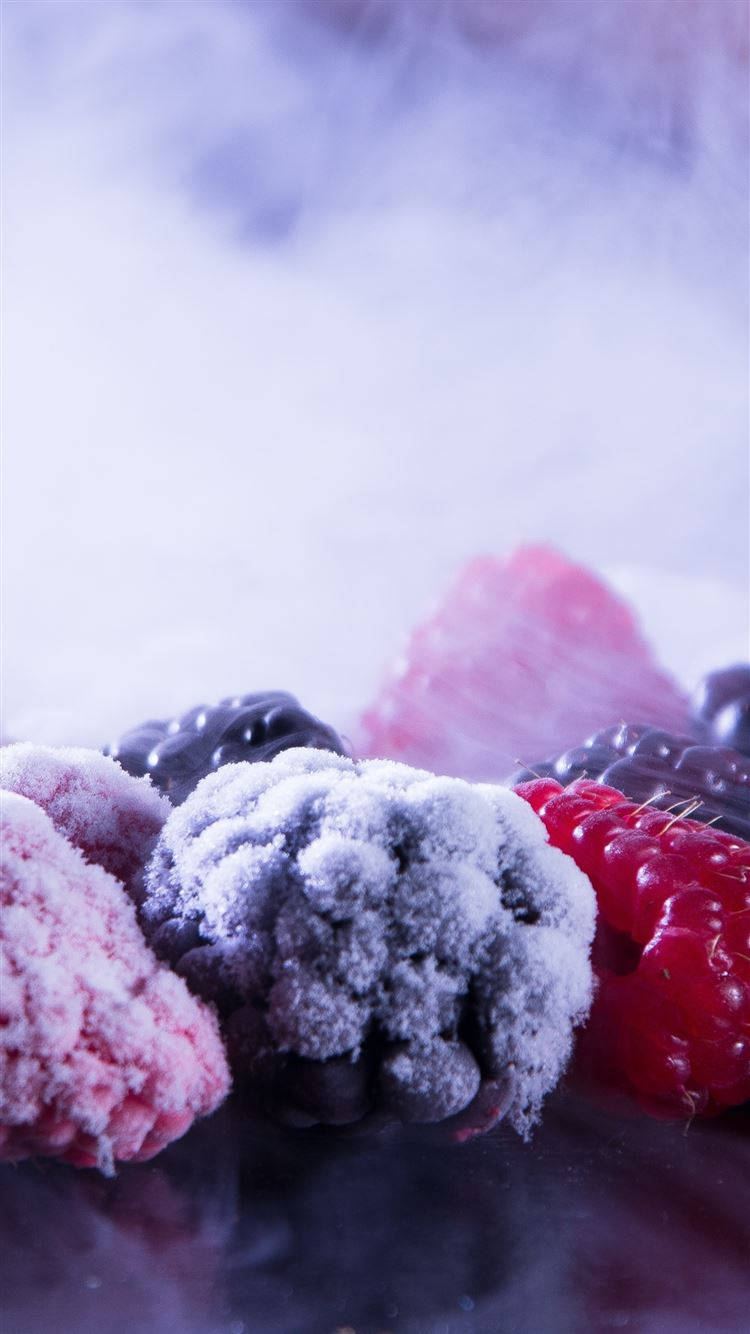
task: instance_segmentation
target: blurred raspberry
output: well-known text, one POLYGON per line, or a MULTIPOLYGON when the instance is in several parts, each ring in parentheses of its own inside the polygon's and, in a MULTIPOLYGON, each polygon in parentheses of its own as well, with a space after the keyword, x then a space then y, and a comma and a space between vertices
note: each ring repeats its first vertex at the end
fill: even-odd
POLYGON ((596 576, 552 550, 536 546, 519 549, 509 560, 477 559, 465 569, 432 618, 413 633, 401 671, 390 679, 363 720, 362 754, 387 756, 436 771, 473 779, 503 780, 516 766, 542 754, 555 754, 617 718, 636 717, 671 730, 683 730, 687 706, 676 686, 657 667, 629 609, 596 576))

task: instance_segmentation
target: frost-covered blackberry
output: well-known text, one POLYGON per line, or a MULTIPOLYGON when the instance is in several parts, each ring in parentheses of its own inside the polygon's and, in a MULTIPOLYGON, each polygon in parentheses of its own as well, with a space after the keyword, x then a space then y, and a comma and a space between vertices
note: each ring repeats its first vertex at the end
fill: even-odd
POLYGON ((355 1122, 376 1106, 406 1121, 431 1122, 467 1113, 455 1126, 484 1127, 504 1112, 524 1135, 537 1118, 543 1097, 556 1083, 570 1054, 573 1028, 589 1010, 592 984, 588 955, 596 913, 591 885, 570 860, 547 844, 544 827, 527 805, 506 789, 439 777, 389 761, 359 761, 300 748, 285 752, 269 763, 229 765, 207 778, 165 824, 147 871, 141 922, 157 952, 170 959, 194 990, 220 1007, 236 1072, 247 1074, 277 1114, 298 1124, 355 1122))

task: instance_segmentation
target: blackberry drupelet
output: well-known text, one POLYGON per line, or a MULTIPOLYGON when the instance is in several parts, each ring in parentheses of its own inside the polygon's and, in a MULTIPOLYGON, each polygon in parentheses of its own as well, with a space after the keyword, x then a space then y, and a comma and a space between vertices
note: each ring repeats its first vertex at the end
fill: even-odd
POLYGON ((750 664, 736 664, 727 668, 710 673, 702 679, 694 695, 691 706, 693 719, 701 734, 707 734, 709 740, 714 744, 730 746, 746 755, 750 755, 750 664))
POLYGON ((693 819, 714 824, 717 828, 750 840, 750 758, 726 746, 702 744, 686 736, 676 736, 645 724, 620 723, 596 733, 580 746, 567 751, 555 759, 533 765, 516 773, 510 781, 513 786, 537 777, 552 777, 565 787, 582 776, 616 789, 634 801, 645 802, 664 809, 695 800, 701 803, 689 812, 693 819))
POLYGON ((223 699, 215 706, 199 705, 171 720, 147 720, 105 749, 129 773, 138 777, 147 774, 161 791, 176 805, 180 804, 206 775, 229 763, 267 761, 286 749, 304 747, 346 754, 346 747, 336 732, 304 709, 293 695, 283 691, 263 691, 223 699))

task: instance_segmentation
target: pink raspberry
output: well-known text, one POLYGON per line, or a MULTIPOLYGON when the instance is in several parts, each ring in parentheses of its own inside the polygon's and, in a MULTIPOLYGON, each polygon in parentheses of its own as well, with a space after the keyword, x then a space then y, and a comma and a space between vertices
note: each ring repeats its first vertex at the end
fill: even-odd
POLYGON ((137 779, 126 773, 117 762, 92 749, 76 748, 55 748, 24 743, 5 746, 0 753, 0 788, 28 798, 48 813, 57 831, 82 852, 87 861, 94 862, 125 883, 143 866, 171 809, 171 803, 162 796, 147 778, 137 779))
POLYGON ((430 620, 415 629, 400 668, 385 685, 362 721, 361 754, 392 758, 434 771, 475 780, 501 780, 540 754, 555 754, 619 718, 642 720, 678 732, 684 729, 688 705, 673 682, 658 668, 629 608, 592 573, 545 546, 530 546, 517 550, 506 562, 489 557, 473 560, 463 571, 430 620))
POLYGON ((0 966, 0 1159, 13 1160, 44 1153, 81 1166, 95 1166, 109 1173, 115 1160, 146 1160, 187 1130, 194 1118, 213 1111, 229 1089, 227 1065, 214 1014, 189 993, 183 981, 159 964, 140 934, 133 907, 120 884, 100 866, 90 864, 55 828, 48 815, 24 796, 2 792, 2 850, 0 966))
POLYGON ((598 1076, 634 1092, 641 1104, 656 1115, 687 1117, 712 1114, 750 1099, 750 843, 670 813, 628 803, 617 791, 581 778, 564 789, 552 779, 540 779, 515 788, 542 817, 553 845, 570 854, 591 880, 598 898, 600 924, 595 950, 600 986, 584 1041, 584 1056, 598 1076))

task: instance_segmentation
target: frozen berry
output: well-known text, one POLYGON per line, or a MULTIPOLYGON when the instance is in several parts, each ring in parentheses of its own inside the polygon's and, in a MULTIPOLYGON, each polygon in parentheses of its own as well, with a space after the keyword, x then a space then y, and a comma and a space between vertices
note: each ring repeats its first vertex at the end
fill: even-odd
POLYGON ((740 663, 707 674, 699 683, 692 700, 692 715, 698 722, 710 722, 717 713, 726 705, 750 692, 750 664, 740 663))
POLYGON ((171 808, 170 804, 146 778, 136 779, 126 772, 113 760, 92 749, 51 747, 18 743, 0 750, 0 787, 28 798, 49 814, 56 829, 84 854, 87 860, 96 863, 118 879, 127 882, 141 869, 171 808))
POLYGON ((706 734, 713 744, 728 746, 750 756, 750 664, 737 664, 709 674, 700 683, 692 699, 692 714, 696 727, 706 734))
POLYGON ((432 618, 413 633, 402 664, 363 719, 360 754, 388 757, 469 779, 500 781, 517 765, 539 754, 554 754, 619 717, 643 717, 673 731, 685 728, 688 706, 675 684, 658 668, 629 608, 593 574, 546 547, 521 548, 506 562, 487 557, 469 563, 432 618))
POLYGON ((147 774, 175 805, 183 801, 206 775, 229 763, 269 760, 287 748, 309 747, 345 754, 344 744, 333 729, 305 711, 291 694, 278 691, 257 693, 225 698, 216 706, 200 705, 171 720, 150 720, 127 733, 106 750, 131 774, 139 776, 147 774))
POLYGON ((219 1006, 236 1074, 261 1092, 272 1114, 295 1125, 354 1122, 373 1110, 418 1123, 448 1120, 457 1139, 493 1124, 505 1111, 521 1134, 528 1131, 570 1055, 573 1027, 586 1014, 590 998, 589 944, 593 930, 594 904, 592 888, 570 860, 548 846, 542 824, 516 795, 500 787, 475 786, 385 761, 361 761, 299 748, 266 763, 220 769, 168 818, 147 870, 141 922, 156 951, 168 958, 196 992, 219 1006))
POLYGON ((712 737, 718 743, 732 746, 746 755, 750 757, 750 693, 724 706, 713 718, 711 728, 712 737))
POLYGON ((26 797, 2 792, 2 933, 0 945, 0 1159, 12 1161, 41 1153, 111 1172, 115 1160, 145 1160, 185 1132, 194 1119, 213 1110, 228 1091, 228 1070, 214 1015, 189 993, 183 981, 158 962, 139 931, 133 906, 119 883, 101 867, 87 862, 55 827, 47 814, 26 797))
POLYGON ((728 832, 750 840, 750 758, 726 747, 703 745, 688 737, 676 736, 646 725, 622 723, 596 733, 582 745, 567 751, 556 759, 537 763, 515 774, 511 780, 513 785, 538 777, 551 776, 565 786, 579 778, 586 777, 618 790, 633 800, 662 808, 676 808, 681 801, 694 819, 711 823, 728 832))
POLYGON ((572 855, 594 884, 601 918, 597 948, 600 985, 584 1043, 596 1073, 634 1092, 643 1106, 657 1114, 685 1117, 713 1114, 750 1098, 750 844, 679 816, 626 802, 618 791, 581 778, 565 789, 549 777, 520 785, 517 790, 541 816, 554 845, 572 855))

